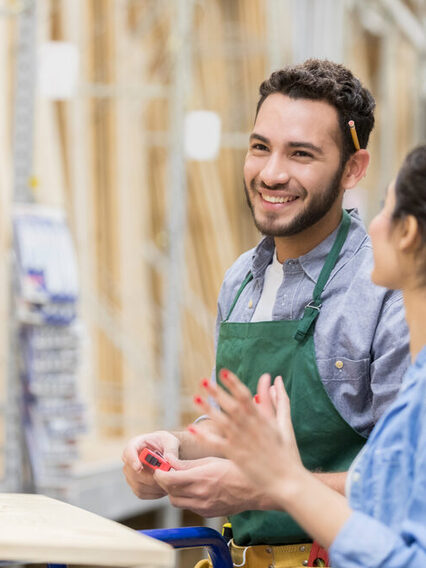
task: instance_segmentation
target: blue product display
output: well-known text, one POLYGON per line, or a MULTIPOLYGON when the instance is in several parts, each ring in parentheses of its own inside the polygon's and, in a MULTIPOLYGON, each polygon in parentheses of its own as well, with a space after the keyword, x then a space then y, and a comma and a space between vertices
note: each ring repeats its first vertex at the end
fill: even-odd
POLYGON ((86 408, 79 398, 78 387, 78 373, 81 355, 81 324, 78 319, 78 270, 72 239, 64 214, 59 210, 28 204, 17 207, 14 213, 13 228, 16 275, 15 294, 19 333, 20 361, 20 373, 22 382, 24 429, 31 469, 33 489, 58 498, 71 499, 73 466, 78 458, 78 437, 87 430, 86 408))

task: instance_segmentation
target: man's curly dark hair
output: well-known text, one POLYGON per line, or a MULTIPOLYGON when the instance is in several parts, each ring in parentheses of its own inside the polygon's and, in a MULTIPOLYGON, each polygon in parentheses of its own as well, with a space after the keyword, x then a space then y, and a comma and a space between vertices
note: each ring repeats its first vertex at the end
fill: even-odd
POLYGON ((351 71, 342 65, 326 60, 310 59, 301 64, 286 67, 271 74, 272 75, 259 86, 260 98, 257 105, 256 116, 265 99, 271 94, 280 93, 294 99, 305 99, 325 101, 337 109, 340 129, 342 136, 341 161, 344 165, 355 149, 348 125, 348 120, 354 120, 361 149, 367 147, 369 136, 374 126, 374 118, 375 100, 371 94, 352 73, 351 71))

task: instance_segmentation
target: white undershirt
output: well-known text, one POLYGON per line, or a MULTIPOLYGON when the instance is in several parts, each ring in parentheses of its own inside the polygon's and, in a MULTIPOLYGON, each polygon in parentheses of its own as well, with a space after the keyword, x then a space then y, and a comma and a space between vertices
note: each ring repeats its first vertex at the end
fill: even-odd
POLYGON ((254 312, 251 322, 262 321, 271 321, 272 319, 273 308, 278 290, 283 281, 284 277, 283 268, 282 264, 278 261, 275 248, 272 263, 267 268, 265 272, 264 284, 261 296, 254 312))

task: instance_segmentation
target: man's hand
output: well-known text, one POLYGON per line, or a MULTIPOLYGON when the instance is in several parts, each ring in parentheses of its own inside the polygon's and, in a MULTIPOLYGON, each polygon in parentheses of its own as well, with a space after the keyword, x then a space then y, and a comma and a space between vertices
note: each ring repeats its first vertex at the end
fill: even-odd
POLYGON ((207 517, 227 516, 251 509, 267 509, 274 505, 265 501, 261 491, 255 488, 239 470, 234 463, 226 459, 214 457, 208 457, 195 460, 179 460, 170 458, 169 462, 175 470, 167 472, 156 470, 154 474, 154 478, 163 491, 168 494, 171 504, 176 507, 190 510, 202 516, 207 517))
POLYGON ((124 463, 123 471, 127 482, 136 496, 142 499, 156 499, 164 496, 166 493, 157 483, 152 472, 149 468, 144 469, 139 459, 139 453, 146 447, 157 450, 168 460, 168 456, 177 458, 179 454, 179 449, 180 441, 176 436, 166 431, 159 431, 138 436, 130 440, 124 450, 122 455, 122 459, 124 463))

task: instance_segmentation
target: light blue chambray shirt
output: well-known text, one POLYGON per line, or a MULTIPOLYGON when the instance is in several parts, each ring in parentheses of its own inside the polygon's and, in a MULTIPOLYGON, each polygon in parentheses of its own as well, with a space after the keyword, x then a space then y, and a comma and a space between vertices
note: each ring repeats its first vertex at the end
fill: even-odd
POLYGON ((350 474, 349 502, 354 511, 338 534, 330 549, 331 566, 338 568, 421 568, 426 566, 426 347, 424 347, 406 374, 398 397, 382 417, 352 467, 350 474))
MULTIPOLYGON (((401 293, 373 285, 370 278, 373 262, 371 242, 356 210, 352 210, 349 232, 338 259, 323 292, 321 311, 316 323, 314 338, 319 373, 324 386, 330 398, 341 415, 357 432, 366 437, 398 391, 403 376, 409 365, 408 336, 401 293)), ((264 237, 257 247, 241 255, 227 272, 219 294, 216 336, 217 341, 220 323, 225 318, 244 278, 250 269, 254 278, 245 288, 234 308, 229 321, 234 322, 250 322, 262 292, 265 270, 272 261, 275 243, 271 237, 264 237)), ((305 307, 312 298, 313 290, 324 263, 337 234, 337 229, 312 250, 297 259, 288 259, 283 265, 283 281, 278 291, 272 313, 273 320, 301 318, 305 307)))

